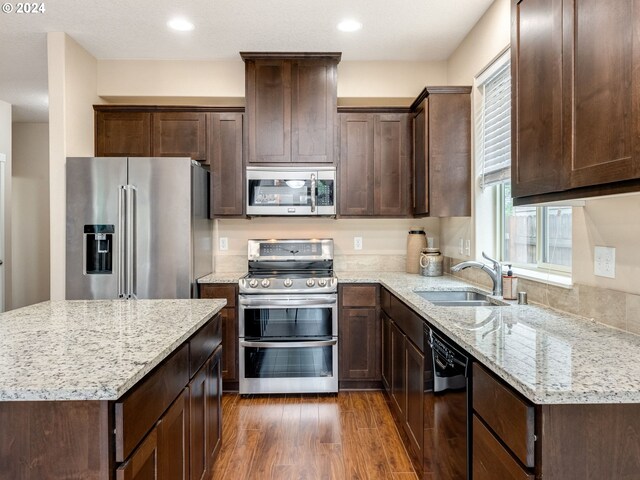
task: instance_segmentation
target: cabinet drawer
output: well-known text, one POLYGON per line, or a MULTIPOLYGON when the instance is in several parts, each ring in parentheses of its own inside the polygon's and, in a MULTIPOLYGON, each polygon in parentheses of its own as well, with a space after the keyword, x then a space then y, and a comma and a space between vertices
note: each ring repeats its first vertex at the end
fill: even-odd
POLYGON ((376 307, 378 303, 378 289, 377 285, 350 285, 350 286, 341 286, 341 306, 346 307, 376 307))
POLYGON ((412 341, 423 353, 424 333, 424 320, 396 297, 391 295, 391 312, 390 317, 398 326, 410 341, 412 341))
POLYGON ((136 446, 159 419, 162 414, 178 396, 189 380, 189 350, 188 345, 184 344, 167 360, 153 371, 134 388, 115 403, 115 424, 116 462, 121 462, 127 459, 136 446))
POLYGON ((523 399, 513 390, 495 377, 477 363, 473 364, 473 409, 526 467, 534 467, 534 407, 523 399))
POLYGON ((518 463, 478 418, 476 415, 473 415, 473 446, 472 471, 474 480, 533 480, 534 476, 521 467, 518 463))
POLYGON ((233 284, 226 285, 214 284, 200 284, 200 294, 201 298, 224 298, 227 302, 226 307, 236 307, 236 286, 233 284))
POLYGON ((221 318, 219 313, 216 316, 197 332, 193 336, 189 342, 190 355, 189 364, 190 378, 194 376, 195 374, 205 362, 221 342, 221 318))

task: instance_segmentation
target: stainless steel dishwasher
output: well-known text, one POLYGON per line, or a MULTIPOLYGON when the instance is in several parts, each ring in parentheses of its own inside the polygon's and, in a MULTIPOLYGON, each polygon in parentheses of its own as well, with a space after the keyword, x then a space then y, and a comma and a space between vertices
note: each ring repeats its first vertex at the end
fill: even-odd
POLYGON ((424 450, 423 461, 424 477, 436 480, 455 480, 470 479, 470 464, 468 455, 470 444, 469 432, 468 405, 469 377, 471 362, 467 353, 443 335, 425 326, 424 333, 425 361, 424 410, 424 450))

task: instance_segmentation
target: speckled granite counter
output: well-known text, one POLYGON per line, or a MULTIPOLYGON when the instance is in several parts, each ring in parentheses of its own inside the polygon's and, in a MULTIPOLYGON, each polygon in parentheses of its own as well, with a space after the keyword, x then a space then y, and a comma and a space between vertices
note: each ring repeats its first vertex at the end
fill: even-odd
POLYGON ((198 279, 196 283, 237 283, 240 278, 247 274, 246 270, 245 272, 232 272, 212 273, 198 279))
POLYGON ((226 304, 225 300, 115 300, 111 301, 68 301, 46 302, 0 314, 0 401, 17 400, 115 400, 133 386, 218 312, 226 304))
MULTIPOLYGON (((423 290, 481 290, 451 276, 429 278, 397 272, 336 272, 340 283, 380 283, 410 306, 431 324, 449 336, 468 352, 532 401, 539 404, 603 403, 640 403, 640 337, 605 326, 584 318, 533 305, 521 306, 513 304, 500 307, 437 307, 413 292, 423 290)), ((217 274, 218 282, 223 278, 233 281, 231 274, 217 274)))

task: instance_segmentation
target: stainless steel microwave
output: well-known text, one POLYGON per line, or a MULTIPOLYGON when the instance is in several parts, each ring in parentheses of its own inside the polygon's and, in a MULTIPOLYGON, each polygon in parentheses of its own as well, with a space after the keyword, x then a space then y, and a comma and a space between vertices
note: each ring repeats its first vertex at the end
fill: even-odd
POLYGON ((270 167, 246 167, 246 213, 250 216, 336 216, 336 167, 288 167, 284 168, 270 167))

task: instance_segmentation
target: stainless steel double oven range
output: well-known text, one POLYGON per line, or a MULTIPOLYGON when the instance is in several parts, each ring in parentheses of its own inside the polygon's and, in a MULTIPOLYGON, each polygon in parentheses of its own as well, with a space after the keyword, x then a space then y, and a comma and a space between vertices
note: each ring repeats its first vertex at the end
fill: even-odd
POLYGON ((240 375, 239 390, 241 394, 338 392, 338 331, 337 280, 333 272, 333 241, 329 239, 310 239, 306 240, 248 240, 248 274, 239 281, 239 357, 240 375))

